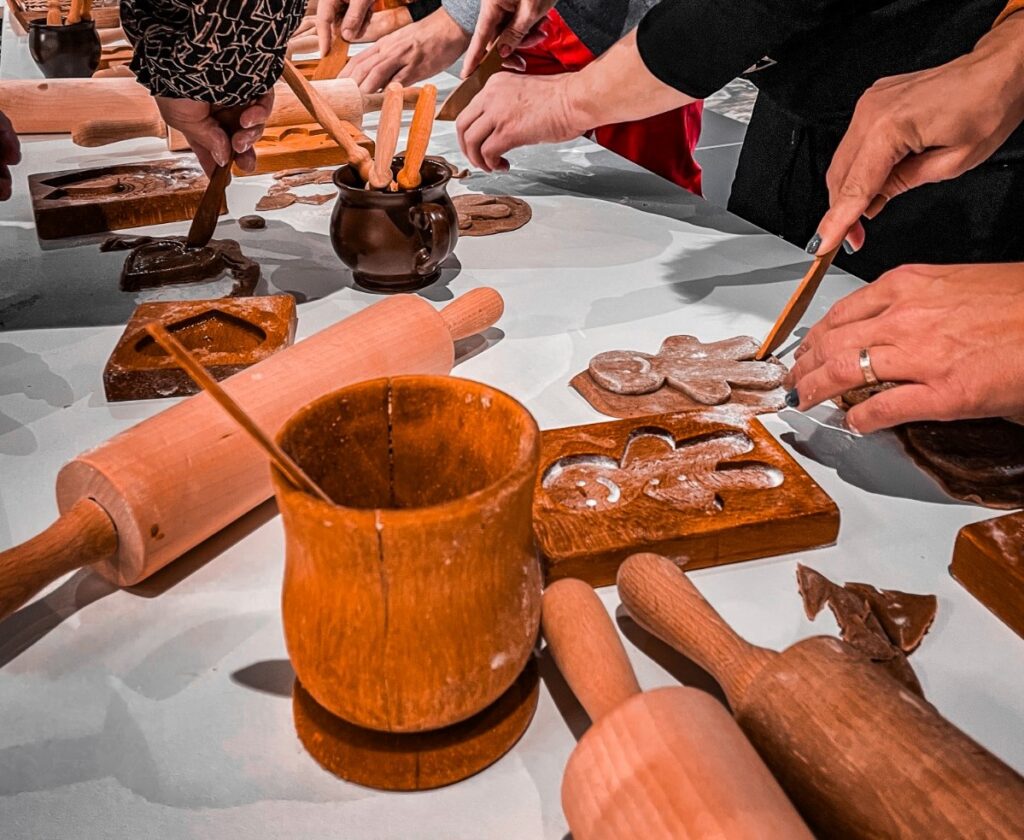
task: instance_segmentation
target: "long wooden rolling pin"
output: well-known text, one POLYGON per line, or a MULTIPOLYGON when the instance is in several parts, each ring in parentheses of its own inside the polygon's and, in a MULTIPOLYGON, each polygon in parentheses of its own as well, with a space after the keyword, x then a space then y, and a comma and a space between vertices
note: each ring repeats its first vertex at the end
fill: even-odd
POLYGON ((571 755, 562 782, 562 806, 574 839, 589 840, 716 838, 720 840, 811 840, 811 834, 771 774, 726 709, 709 694, 692 688, 670 687, 642 693, 615 627, 593 589, 581 580, 562 579, 549 586, 543 595, 542 622, 544 635, 558 667, 594 722, 571 755))
MULTIPOLYGON (((100 79, 0 80, 0 110, 6 114, 19 134, 75 133, 78 139, 85 141, 97 130, 82 127, 99 125, 120 126, 106 143, 137 136, 164 136, 165 128, 150 92, 133 78, 108 78, 100 79), (100 120, 97 115, 109 115, 110 119, 100 120)), ((327 100, 338 117, 359 127, 362 123, 363 114, 380 108, 383 97, 377 94, 363 95, 352 79, 331 79, 312 83, 319 94, 327 100)), ((287 86, 279 82, 275 87, 275 105, 267 125, 296 125, 311 122, 310 115, 287 86)), ((406 107, 414 107, 419 88, 407 91, 406 107)), ((105 138, 109 131, 98 136, 105 138)))
MULTIPOLYGON (((263 451, 203 392, 142 422, 67 463, 58 474, 56 488, 60 519, 42 534, 0 554, 0 620, 62 574, 88 564, 119 586, 138 583, 273 495, 269 471, 263 451)), ((439 312, 418 296, 402 295, 383 300, 225 380, 222 386, 258 424, 273 435, 298 408, 327 393, 357 381, 398 374, 448 374, 454 362, 454 341, 485 329, 500 318, 504 302, 495 290, 483 288, 466 293, 439 312)))
POLYGON ((736 719, 797 807, 820 836, 831 838, 1024 838, 1024 779, 943 718, 934 707, 906 690, 885 672, 838 639, 822 636, 804 640, 779 653, 747 643, 733 631, 672 562, 654 553, 630 557, 617 572, 620 597, 632 616, 642 626, 709 671, 725 689, 736 719))

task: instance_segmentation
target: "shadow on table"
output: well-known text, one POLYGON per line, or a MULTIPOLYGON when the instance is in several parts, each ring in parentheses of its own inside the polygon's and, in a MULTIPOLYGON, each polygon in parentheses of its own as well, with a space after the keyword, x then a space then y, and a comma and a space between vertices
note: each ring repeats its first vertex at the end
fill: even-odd
POLYGON ((234 671, 230 677, 233 682, 250 689, 263 693, 284 698, 291 698, 296 675, 290 661, 286 658, 260 661, 234 671))

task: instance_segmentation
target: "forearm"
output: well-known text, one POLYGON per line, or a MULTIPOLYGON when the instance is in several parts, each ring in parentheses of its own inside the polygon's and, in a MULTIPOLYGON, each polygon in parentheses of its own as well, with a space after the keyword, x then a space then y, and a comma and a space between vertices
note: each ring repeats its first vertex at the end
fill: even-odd
POLYGON ((1005 109, 1009 118, 1017 124, 1024 121, 1024 0, 1022 0, 1017 9, 1008 8, 998 25, 980 40, 971 54, 972 59, 983 63, 991 83, 991 100, 1005 109))
POLYGON ((247 104, 266 94, 282 72, 288 39, 301 22, 306 5, 303 0, 282 0, 270 6, 277 11, 271 18, 252 15, 251 5, 243 0, 167 0, 158 4, 140 0, 121 0, 122 25, 135 53, 131 66, 139 81, 158 96, 192 99, 220 106, 247 104))
POLYGON ((639 120, 675 109, 694 102, 694 98, 664 83, 652 74, 643 61, 637 48, 635 29, 612 47, 598 59, 583 69, 566 77, 566 105, 576 129, 581 133, 601 125, 639 120))

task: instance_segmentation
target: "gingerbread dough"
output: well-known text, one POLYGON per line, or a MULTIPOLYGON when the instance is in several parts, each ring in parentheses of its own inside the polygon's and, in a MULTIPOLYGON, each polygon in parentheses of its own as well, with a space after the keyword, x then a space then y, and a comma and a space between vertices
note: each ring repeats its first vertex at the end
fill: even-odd
POLYGON ((481 236, 512 231, 522 227, 532 218, 532 211, 528 204, 521 199, 509 196, 473 195, 459 195, 452 199, 458 213, 459 236, 481 236))
POLYGON ((231 240, 211 240, 204 248, 187 248, 185 237, 171 237, 165 238, 112 236, 100 245, 101 251, 129 250, 122 272, 120 286, 122 291, 133 292, 156 287, 204 282, 229 274, 235 280, 230 296, 246 296, 252 294, 260 278, 259 264, 243 255, 238 242, 231 240))

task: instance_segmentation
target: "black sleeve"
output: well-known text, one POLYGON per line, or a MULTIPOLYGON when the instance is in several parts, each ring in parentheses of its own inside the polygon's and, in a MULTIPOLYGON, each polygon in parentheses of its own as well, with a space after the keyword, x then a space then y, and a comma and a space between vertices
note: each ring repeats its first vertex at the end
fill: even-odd
POLYGON ((154 95, 192 99, 222 106, 247 104, 268 92, 282 73, 288 39, 302 21, 306 5, 305 0, 121 0, 120 9, 123 29, 135 52, 131 67, 139 82, 148 87, 154 95))
POLYGON ((441 0, 414 0, 406 6, 410 13, 411 17, 414 22, 421 20, 442 6, 441 0))
POLYGON ((639 25, 637 35, 638 48, 644 64, 661 81, 694 98, 703 99, 718 90, 764 57, 781 48, 790 40, 822 26, 841 4, 838 0, 663 0, 644 16, 639 25))

